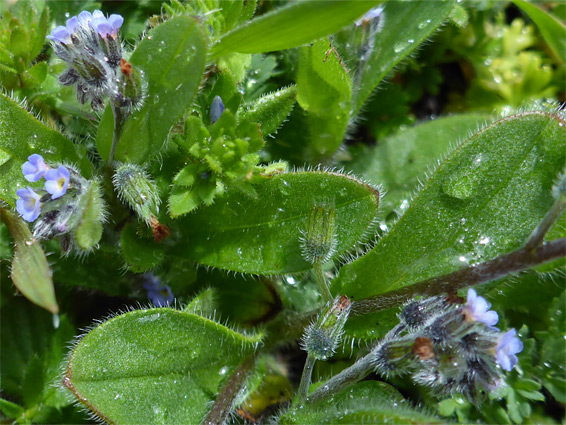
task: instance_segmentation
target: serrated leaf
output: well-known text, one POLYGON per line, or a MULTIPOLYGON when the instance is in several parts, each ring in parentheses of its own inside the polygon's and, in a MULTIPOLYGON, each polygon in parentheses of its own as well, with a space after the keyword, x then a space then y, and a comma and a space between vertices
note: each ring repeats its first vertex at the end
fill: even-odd
POLYGON ((211 206, 201 208, 178 223, 183 236, 180 245, 174 254, 199 263, 224 269, 256 274, 277 274, 298 272, 310 269, 311 265, 302 258, 299 241, 306 226, 311 207, 324 202, 333 202, 336 210, 336 224, 337 246, 334 258, 346 252, 362 238, 375 217, 380 197, 374 188, 349 176, 326 172, 298 172, 261 178, 253 187, 257 193, 257 199, 245 199, 237 191, 229 191, 211 206))
POLYGON ((48 69, 47 62, 38 62, 28 69, 25 72, 22 76, 22 80, 24 88, 36 88, 46 79, 48 69))
POLYGON ((432 169, 437 165, 437 161, 450 151, 450 147, 457 144, 481 127, 488 117, 481 114, 463 114, 438 119, 426 122, 399 132, 382 140, 375 146, 360 145, 349 149, 354 160, 344 164, 348 170, 367 179, 373 183, 383 185, 387 192, 380 207, 380 211, 386 219, 393 210, 400 213, 409 206, 409 202, 419 183, 426 175, 432 169))
POLYGON ((27 160, 28 156, 34 153, 42 154, 47 163, 63 162, 80 163, 83 174, 88 177, 92 168, 87 159, 79 157, 72 142, 59 133, 49 128, 25 110, 16 102, 0 93, 0 151, 8 157, 0 166, 0 198, 15 208, 16 200, 16 190, 30 184, 22 175, 21 167, 27 160))
POLYGON ((261 131, 264 137, 276 131, 283 123, 292 110, 296 97, 296 86, 291 86, 263 96, 251 105, 249 109, 244 113, 238 114, 243 116, 251 122, 259 123, 261 131))
POLYGON ((259 17, 225 34, 217 45, 213 46, 212 51, 213 59, 231 52, 248 53, 259 53, 287 49, 302 45, 335 32, 357 19, 372 7, 382 2, 375 0, 362 2, 349 0, 339 1, 325 1, 306 0, 299 2, 294 2, 259 17))
POLYGON ((137 273, 141 273, 157 266, 163 261, 165 255, 162 245, 149 239, 143 239, 138 236, 136 230, 137 223, 129 222, 121 232, 121 249, 129 269, 137 273))
POLYGON ((355 79, 356 89, 353 94, 352 109, 356 114, 374 90, 387 74, 404 58, 412 52, 435 31, 443 23, 450 13, 456 2, 455 0, 445 1, 409 1, 403 2, 397 1, 385 2, 383 14, 384 23, 369 35, 375 39, 369 41, 373 46, 366 60, 360 63, 355 79))
POLYGON ((24 408, 14 403, 4 399, 0 397, 0 412, 8 418, 15 419, 19 418, 25 412, 24 408))
POLYGON ((551 191, 554 180, 563 167, 566 158, 566 128, 563 117, 558 113, 527 112, 502 119, 480 131, 455 150, 437 170, 399 221, 377 244, 367 255, 342 268, 333 284, 335 291, 359 299, 404 287, 425 279, 446 274, 468 265, 489 260, 518 248, 523 244, 554 202, 551 191))
POLYGON ((178 217, 188 213, 199 207, 201 203, 201 200, 195 188, 190 187, 174 186, 169 197, 169 212, 172 217, 178 217))
POLYGON ((92 330, 74 348, 67 366, 64 383, 84 405, 105 421, 118 424, 161 423, 199 423, 205 415, 221 386, 244 358, 252 353, 261 338, 257 336, 245 336, 201 316, 166 308, 133 311, 113 318, 92 330))
POLYGON ((279 423, 286 424, 360 424, 383 423, 408 424, 421 423, 445 423, 445 421, 424 411, 420 411, 410 405, 397 390, 388 384, 377 381, 364 381, 356 384, 350 388, 334 395, 331 399, 315 404, 306 404, 292 410, 279 418, 279 423))
MULTIPOLYGON (((165 141, 172 126, 178 121, 192 101, 201 81, 206 60, 206 45, 205 36, 201 27, 195 18, 187 16, 178 16, 168 20, 150 32, 149 36, 140 42, 130 59, 131 64, 137 69, 143 71, 147 82, 147 97, 141 110, 134 113, 127 119, 116 149, 116 159, 129 162, 144 163, 158 154, 165 141)), ((107 159, 111 148, 114 124, 111 108, 107 106, 98 129, 96 145, 102 158, 107 159)))
POLYGON ((309 112, 308 118, 310 133, 310 142, 315 156, 333 154, 342 142, 348 123, 350 115, 350 105, 352 94, 352 83, 350 78, 341 62, 332 50, 327 40, 317 40, 310 46, 302 48, 300 52, 297 79, 297 100, 303 109, 309 112))
POLYGON ((26 223, 19 217, 4 208, 0 208, 0 216, 3 222, 7 225, 14 240, 16 247, 12 262, 11 273, 11 277, 14 284, 18 289, 27 299, 52 313, 57 313, 59 309, 55 296, 51 271, 45 255, 38 241, 34 239, 26 223))
POLYGON ((543 10, 531 3, 521 0, 511 0, 515 5, 521 9, 532 19, 539 29, 545 41, 562 63, 566 63, 566 26, 557 19, 543 10))

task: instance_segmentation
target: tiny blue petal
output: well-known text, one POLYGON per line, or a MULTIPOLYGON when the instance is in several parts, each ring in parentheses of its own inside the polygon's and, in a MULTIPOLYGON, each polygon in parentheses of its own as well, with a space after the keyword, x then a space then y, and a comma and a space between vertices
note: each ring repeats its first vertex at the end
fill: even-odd
POLYGON ((113 29, 112 27, 108 22, 105 17, 94 18, 90 23, 91 27, 95 29, 99 35, 103 38, 104 38, 108 37, 106 36, 111 33, 113 29))
POLYGON ((38 181, 43 178, 46 173, 50 168, 46 165, 42 156, 38 154, 33 154, 28 157, 28 161, 22 165, 22 172, 25 178, 30 182, 34 182, 38 181))
POLYGON ((108 23, 112 26, 113 30, 117 33, 117 32, 121 27, 124 21, 124 19, 121 15, 113 14, 108 18, 108 23))
POLYGON ((62 196, 66 193, 68 187, 69 181, 69 172, 67 168, 60 165, 58 169, 50 169, 45 175, 46 181, 44 186, 46 191, 52 195, 51 198, 56 199, 62 196))
POLYGON ((78 19, 81 24, 85 25, 89 23, 93 18, 93 16, 90 12, 86 11, 82 11, 78 16, 78 19))
POLYGON ((213 124, 218 121, 224 110, 224 105, 220 96, 215 96, 212 102, 210 109, 210 119, 212 124, 213 124))
POLYGON ((70 34, 71 36, 71 34, 67 28, 63 26, 59 26, 54 29, 53 30, 50 35, 47 36, 48 39, 56 41, 67 44, 71 42, 70 34))
POLYGON ((174 297, 170 288, 168 285, 163 285, 160 283, 158 278, 151 274, 146 274, 145 277, 144 286, 148 293, 148 297, 156 307, 164 307, 171 304, 173 301, 174 297))
POLYGON ((66 21, 66 26, 67 30, 72 34, 79 25, 79 22, 77 17, 75 16, 74 16, 66 21))
POLYGON ((511 329, 502 336, 499 340, 496 347, 496 354, 497 362, 501 367, 503 369, 507 371, 511 371, 518 361, 516 354, 522 351, 523 347, 523 343, 521 341, 516 335, 515 329, 511 329))
POLYGON ((472 320, 484 323, 488 326, 493 327, 498 321, 498 315, 495 311, 491 311, 488 309, 492 306, 482 297, 477 295, 476 291, 473 289, 469 289, 467 296, 466 310, 469 318, 472 320))
POLYGON ((18 212, 23 218, 25 221, 32 222, 36 220, 40 213, 41 207, 40 196, 31 188, 29 187, 25 189, 19 189, 16 191, 16 195, 21 198, 16 201, 16 208, 18 212))

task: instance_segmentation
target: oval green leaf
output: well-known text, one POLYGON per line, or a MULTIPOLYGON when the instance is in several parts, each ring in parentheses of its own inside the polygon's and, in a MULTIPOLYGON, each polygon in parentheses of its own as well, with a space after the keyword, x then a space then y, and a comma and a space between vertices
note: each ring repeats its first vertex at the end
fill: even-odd
POLYGON ((11 267, 11 277, 14 284, 18 289, 27 299, 52 313, 58 313, 59 309, 55 296, 52 274, 46 257, 38 241, 34 239, 26 223, 19 217, 4 208, 0 208, 0 216, 2 220, 7 226, 14 240, 16 246, 11 267))
POLYGON ((102 420, 116 424, 139 424, 200 423, 222 385, 245 357, 252 354, 260 341, 260 336, 246 336, 198 315, 166 308, 133 311, 108 320, 91 331, 73 349, 66 370, 64 385, 89 409, 102 420))
POLYGON ((395 388, 384 382, 374 381, 364 381, 357 384, 335 395, 330 399, 313 405, 309 404, 293 409, 280 417, 279 423, 284 424, 310 425, 327 424, 374 424, 383 423, 406 424, 425 423, 429 424, 436 423, 445 423, 445 419, 440 419, 425 411, 421 411, 411 406, 395 388))
MULTIPOLYGON (((127 119, 116 149, 116 160, 144 163, 158 154, 166 139, 172 126, 179 120, 193 99, 201 81, 206 60, 206 44, 204 32, 196 19, 188 16, 178 16, 170 19, 153 30, 137 47, 129 60, 135 68, 143 71, 147 84, 147 96, 141 110, 135 112, 127 119)), ((97 149, 103 159, 107 159, 111 148, 114 126, 113 115, 109 105, 105 111, 98 130, 97 139, 97 149)))
POLYGON ((379 142, 376 146, 359 145, 350 149, 353 160, 344 164, 348 170, 376 184, 382 185, 387 191, 380 206, 380 211, 385 219, 389 222, 389 214, 393 211, 400 213, 409 206, 409 200, 428 171, 436 166, 438 159, 444 157, 450 151, 450 147, 460 143, 484 125, 489 116, 478 114, 461 114, 429 121, 401 131, 379 142))
POLYGON ((554 202, 551 192, 554 180, 563 167, 566 159, 566 129, 563 114, 534 111, 507 117, 481 130, 460 146, 436 171, 406 212, 389 233, 385 235, 369 253, 341 269, 340 274, 333 283, 335 291, 359 299, 401 288, 425 279, 447 274, 466 266, 489 260, 518 248, 523 244, 554 202))
POLYGON ((409 55, 439 27, 448 17, 454 6, 456 0, 447 0, 445 1, 391 1, 386 3, 384 7, 382 28, 371 34, 374 38, 371 53, 365 61, 360 62, 356 77, 357 90, 353 93, 352 110, 357 113, 376 87, 383 79, 401 60, 409 55))
POLYGON ((300 239, 305 228, 312 206, 333 201, 336 213, 336 227, 337 243, 335 257, 345 253, 361 240, 376 217, 379 200, 379 194, 376 189, 350 176, 335 173, 309 171, 262 177, 254 187, 258 195, 255 199, 244 198, 240 192, 231 191, 210 206, 202 208, 180 220, 182 241, 173 254, 182 256, 198 263, 223 269, 256 274, 278 274, 300 272, 310 269, 311 265, 301 257, 300 239))
POLYGON ((361 16, 371 8, 383 2, 379 0, 363 1, 354 0, 332 1, 304 0, 299 2, 293 2, 253 20, 229 32, 222 37, 219 43, 212 48, 212 55, 216 58, 229 52, 250 53, 260 53, 287 49, 299 46, 333 33, 339 30, 361 16))

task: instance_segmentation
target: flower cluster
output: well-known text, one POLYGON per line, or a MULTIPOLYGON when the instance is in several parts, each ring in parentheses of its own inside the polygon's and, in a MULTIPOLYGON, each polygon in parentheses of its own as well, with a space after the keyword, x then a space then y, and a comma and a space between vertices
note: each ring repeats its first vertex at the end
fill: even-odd
MULTIPOLYGON (((38 154, 33 154, 28 157, 28 161, 23 164, 22 168, 22 172, 25 178, 30 182, 36 182, 45 177, 44 189, 49 195, 52 200, 58 199, 66 193, 69 186, 70 174, 68 167, 60 165, 57 169, 47 166, 42 156, 38 154)), ((40 196, 30 187, 23 189, 18 189, 16 193, 19 198, 16 203, 17 210, 26 221, 30 222, 34 222, 40 214, 43 203, 49 200, 49 196, 40 196)))
POLYGON ((43 188, 37 189, 30 187, 19 189, 15 192, 19 199, 16 202, 16 209, 26 222, 34 222, 33 235, 36 239, 50 239, 57 236, 61 238, 61 245, 65 254, 69 253, 72 248, 77 247, 80 252, 87 252, 97 244, 98 240, 95 235, 101 234, 101 224, 104 219, 104 206, 98 188, 97 182, 84 179, 74 167, 60 165, 53 167, 47 164, 42 156, 38 154, 31 154, 22 167, 22 172, 26 180, 33 183, 45 179, 43 188), (90 212, 90 219, 85 219, 85 213, 88 208, 90 212), (85 237, 86 227, 90 228, 88 234, 92 237, 85 237))
POLYGON ((68 19, 65 26, 58 26, 46 37, 51 41, 55 54, 70 66, 59 77, 60 83, 64 85, 76 85, 78 99, 81 104, 89 100, 93 108, 100 108, 103 104, 103 97, 109 96, 115 105, 129 108, 134 107, 141 101, 142 86, 138 74, 133 72, 132 66, 122 57, 122 47, 119 36, 119 30, 124 21, 122 16, 114 14, 107 18, 99 9, 92 13, 85 11, 68 19))
POLYGON ((490 304, 472 289, 469 289, 466 304, 458 304, 445 297, 433 297, 409 302, 399 314, 400 324, 385 337, 372 351, 372 360, 377 372, 387 375, 409 374, 414 382, 431 387, 438 394, 461 393, 475 402, 483 391, 497 388, 503 381, 502 370, 509 371, 519 362, 516 355, 522 350, 523 346, 514 329, 502 334, 494 325, 499 321, 497 313, 489 310, 490 304))

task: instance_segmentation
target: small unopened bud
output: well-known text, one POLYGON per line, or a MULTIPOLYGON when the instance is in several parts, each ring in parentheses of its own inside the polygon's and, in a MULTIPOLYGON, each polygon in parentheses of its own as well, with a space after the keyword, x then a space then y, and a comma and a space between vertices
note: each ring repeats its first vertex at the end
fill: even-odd
POLYGON ((213 124, 218 121, 224 110, 224 105, 222 100, 220 96, 215 96, 212 102, 210 109, 210 119, 212 124, 213 124))
POLYGON ((302 340, 302 348, 315 358, 319 360, 325 360, 333 355, 341 339, 343 333, 343 329, 349 315, 351 306, 351 302, 347 296, 343 295, 335 299, 332 304, 327 307, 319 317, 317 321, 308 326, 302 340))
POLYGON ((120 59, 119 64, 120 69, 117 88, 118 92, 115 96, 116 105, 125 109, 128 114, 133 110, 138 110, 143 106, 144 90, 145 92, 144 82, 141 77, 141 74, 128 62, 124 59, 120 59))
POLYGON ((413 354, 420 360, 428 360, 434 358, 434 354, 432 341, 428 338, 422 337, 416 337, 413 347, 413 354))
POLYGON ((307 261, 313 264, 321 264, 327 262, 331 258, 335 251, 337 242, 335 224, 336 219, 334 205, 324 204, 323 205, 313 206, 308 217, 307 228, 303 233, 301 240, 301 247, 303 258, 307 261))
POLYGON ((149 225, 151 225, 157 214, 160 201, 157 187, 143 168, 135 164, 120 164, 117 168, 113 178, 113 184, 118 193, 120 199, 128 205, 135 211, 137 215, 149 225))

